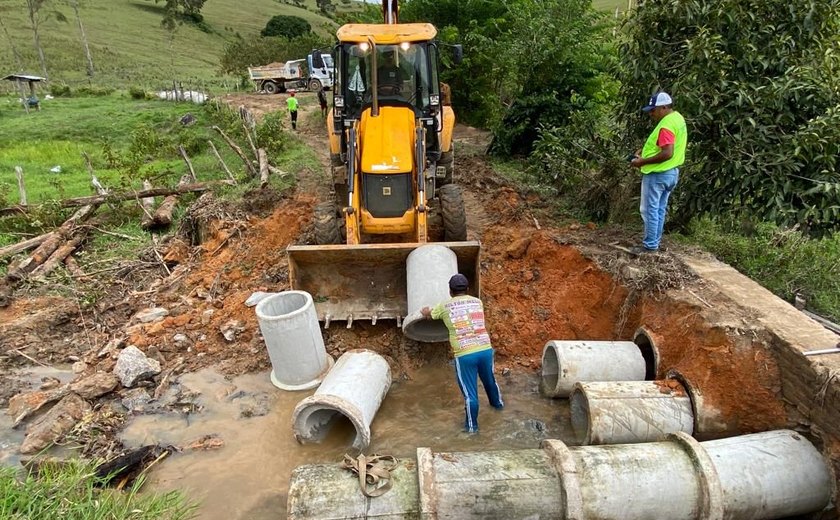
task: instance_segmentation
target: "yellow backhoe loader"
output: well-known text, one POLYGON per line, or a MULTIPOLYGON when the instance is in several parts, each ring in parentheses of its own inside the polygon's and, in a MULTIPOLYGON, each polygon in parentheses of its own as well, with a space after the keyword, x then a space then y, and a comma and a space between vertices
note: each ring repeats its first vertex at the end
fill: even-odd
MULTIPOLYGON (((471 278, 474 294, 478 295, 480 243, 467 240, 466 217, 460 187, 453 183, 453 144, 454 112, 442 95, 438 72, 439 52, 435 26, 425 23, 399 24, 397 0, 383 0, 383 24, 345 24, 337 32, 332 110, 327 119, 332 166, 334 199, 315 207, 315 245, 288 247, 291 287, 312 293, 319 318, 327 326, 333 321, 369 320, 396 319, 398 327, 406 313, 406 258, 411 251, 429 242, 429 220, 434 213, 442 220, 443 244, 457 254, 459 271, 471 278)), ((455 62, 461 59, 461 46, 454 46, 455 62)))

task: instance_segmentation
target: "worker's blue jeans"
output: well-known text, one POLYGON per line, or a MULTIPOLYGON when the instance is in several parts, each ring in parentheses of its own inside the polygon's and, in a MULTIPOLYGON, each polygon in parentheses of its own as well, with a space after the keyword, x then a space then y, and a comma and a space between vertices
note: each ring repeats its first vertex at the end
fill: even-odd
POLYGON ((455 358, 455 365, 457 382, 465 401, 465 431, 470 432, 478 432, 478 416, 479 406, 477 390, 477 377, 480 378, 490 403, 495 408, 500 409, 504 407, 499 388, 494 375, 494 349, 488 349, 455 358))
POLYGON ((663 232, 669 197, 679 180, 679 168, 674 168, 663 172, 643 174, 641 192, 640 211, 644 225, 644 234, 643 245, 646 250, 658 250, 663 232))

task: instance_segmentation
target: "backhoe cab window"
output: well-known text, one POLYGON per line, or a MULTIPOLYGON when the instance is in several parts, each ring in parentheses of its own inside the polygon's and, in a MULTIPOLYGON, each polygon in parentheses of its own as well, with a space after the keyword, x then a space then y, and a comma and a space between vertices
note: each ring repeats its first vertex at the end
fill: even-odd
MULTIPOLYGON (((399 45, 376 45, 377 60, 377 95, 379 103, 383 105, 407 103, 422 111, 426 110, 429 105, 430 76, 429 63, 425 45, 404 43, 399 45)), ((345 45, 346 65, 346 112, 348 117, 358 117, 365 104, 372 103, 373 67, 372 50, 368 44, 345 45)))

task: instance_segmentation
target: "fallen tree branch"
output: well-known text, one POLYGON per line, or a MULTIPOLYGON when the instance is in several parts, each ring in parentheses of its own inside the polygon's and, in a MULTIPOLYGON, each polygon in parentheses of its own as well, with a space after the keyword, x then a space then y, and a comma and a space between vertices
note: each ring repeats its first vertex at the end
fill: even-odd
POLYGON ((179 145, 179 152, 182 157, 187 165, 190 174, 190 178, 192 182, 197 182, 197 177, 191 161, 186 151, 182 145, 179 145))
MULTIPOLYGON (((141 220, 141 229, 147 230, 151 227, 153 222, 154 206, 155 201, 153 197, 144 197, 146 198, 139 199, 141 208, 143 212, 143 216, 141 220)), ((149 190, 152 186, 149 180, 145 179, 143 182, 143 190, 149 190)))
MULTIPOLYGON (((145 229, 158 229, 168 227, 172 222, 172 217, 173 211, 177 203, 177 194, 172 194, 167 196, 157 209, 154 214, 149 224, 145 229)), ((182 186, 187 184, 190 177, 187 175, 182 176, 178 186, 182 186)))
MULTIPOLYGON (((127 192, 110 194, 106 196, 99 195, 74 198, 59 201, 59 206, 63 208, 76 207, 109 202, 120 202, 140 198, 151 197, 207 191, 213 187, 219 185, 232 185, 233 183, 229 180, 219 180, 217 181, 207 181, 182 185, 172 188, 161 187, 135 192, 127 192)), ((26 213, 30 208, 40 207, 37 205, 16 205, 3 208, 0 208, 0 216, 3 216, 15 213, 26 213)))
POLYGON ((39 278, 43 279, 77 249, 87 236, 87 232, 88 228, 78 228, 78 232, 68 241, 56 249, 50 257, 41 265, 34 269, 30 275, 31 278, 39 278))
POLYGON ((209 144, 212 151, 215 156, 220 163, 227 175, 230 181, 237 183, 234 176, 220 155, 214 144, 212 140, 208 140, 208 144, 209 144))
POLYGON ((217 126, 213 126, 212 128, 219 133, 234 152, 238 155, 245 165, 248 174, 252 177, 256 177, 257 173, 253 165, 241 149, 222 129, 217 126))

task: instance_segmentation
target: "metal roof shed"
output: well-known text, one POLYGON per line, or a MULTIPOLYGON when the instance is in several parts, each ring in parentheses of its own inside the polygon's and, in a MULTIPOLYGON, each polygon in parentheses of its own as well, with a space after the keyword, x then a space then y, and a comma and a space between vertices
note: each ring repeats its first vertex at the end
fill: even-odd
POLYGON ((2 80, 14 81, 16 82, 21 93, 23 105, 28 114, 30 106, 32 106, 40 110, 40 105, 35 94, 34 84, 39 82, 46 81, 46 79, 38 76, 22 74, 11 74, 2 78, 2 80), (27 82, 29 86, 29 96, 26 95, 26 91, 24 87, 24 82, 27 82), (31 104, 30 100, 34 100, 31 104))

